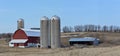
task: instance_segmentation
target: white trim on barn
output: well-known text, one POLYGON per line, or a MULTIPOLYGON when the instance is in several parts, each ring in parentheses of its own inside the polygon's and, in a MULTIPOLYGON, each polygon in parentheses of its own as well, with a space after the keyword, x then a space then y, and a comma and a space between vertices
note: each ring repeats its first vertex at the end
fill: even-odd
POLYGON ((17 46, 20 48, 25 48, 27 46, 17 46))
MULTIPOLYGON (((28 39, 12 39, 9 43, 9 47, 14 47, 14 43, 23 43, 27 42, 28 39)), ((18 46, 21 48, 25 48, 25 46, 18 46)))
POLYGON ((9 47, 14 47, 14 44, 9 42, 9 47))
POLYGON ((14 39, 9 42, 11 43, 24 43, 29 39, 14 39))

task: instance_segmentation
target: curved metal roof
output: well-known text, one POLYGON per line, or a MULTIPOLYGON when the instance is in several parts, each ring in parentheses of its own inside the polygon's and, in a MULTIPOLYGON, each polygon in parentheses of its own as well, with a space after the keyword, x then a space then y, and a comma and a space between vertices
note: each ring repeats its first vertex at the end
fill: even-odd
POLYGON ((31 36, 40 37, 40 30, 36 30, 26 29, 20 29, 23 30, 26 34, 27 36, 31 36))

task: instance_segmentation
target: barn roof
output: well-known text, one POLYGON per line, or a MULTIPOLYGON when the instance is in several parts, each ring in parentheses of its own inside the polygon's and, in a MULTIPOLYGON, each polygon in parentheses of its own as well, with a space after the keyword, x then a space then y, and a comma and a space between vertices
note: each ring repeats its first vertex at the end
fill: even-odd
POLYGON ((28 36, 33 36, 40 37, 40 30, 27 29, 20 29, 23 30, 26 34, 28 36))
POLYGON ((99 39, 91 37, 86 37, 82 38, 70 38, 69 42, 70 41, 92 41, 99 40, 99 39))

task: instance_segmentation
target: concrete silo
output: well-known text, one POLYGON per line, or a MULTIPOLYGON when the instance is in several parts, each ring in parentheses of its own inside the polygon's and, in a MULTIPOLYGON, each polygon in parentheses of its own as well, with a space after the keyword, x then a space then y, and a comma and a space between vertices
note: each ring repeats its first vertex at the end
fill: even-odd
POLYGON ((49 35, 48 37, 49 27, 49 21, 48 17, 44 16, 43 16, 40 21, 40 36, 41 34, 40 39, 40 44, 41 48, 48 48, 48 39, 49 35))
POLYGON ((48 32, 48 45, 50 49, 51 46, 51 23, 49 19, 49 22, 48 29, 49 27, 48 32))
POLYGON ((59 17, 55 15, 55 17, 54 15, 51 19, 51 48, 60 48, 61 46, 60 33, 60 17, 59 17))
POLYGON ((24 20, 20 18, 17 22, 17 29, 19 29, 24 28, 24 20))

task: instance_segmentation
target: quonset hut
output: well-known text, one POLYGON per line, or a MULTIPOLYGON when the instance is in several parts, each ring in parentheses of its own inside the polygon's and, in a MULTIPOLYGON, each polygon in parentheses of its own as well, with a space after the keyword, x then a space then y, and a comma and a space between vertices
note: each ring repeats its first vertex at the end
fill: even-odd
POLYGON ((40 41, 40 30, 34 30, 28 29, 30 30, 21 29, 17 29, 19 30, 16 30, 12 37, 12 39, 9 43, 9 46, 12 47, 19 47, 23 48, 28 47, 36 47, 38 43, 39 44, 40 43, 39 39, 40 41))

